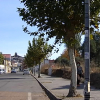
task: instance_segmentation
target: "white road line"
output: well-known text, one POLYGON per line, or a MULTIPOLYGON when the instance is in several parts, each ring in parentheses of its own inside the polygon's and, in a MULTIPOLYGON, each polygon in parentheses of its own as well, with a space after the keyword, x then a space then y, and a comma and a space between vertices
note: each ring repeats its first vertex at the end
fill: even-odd
POLYGON ((28 92, 28 100, 32 100, 31 96, 31 92, 28 92))

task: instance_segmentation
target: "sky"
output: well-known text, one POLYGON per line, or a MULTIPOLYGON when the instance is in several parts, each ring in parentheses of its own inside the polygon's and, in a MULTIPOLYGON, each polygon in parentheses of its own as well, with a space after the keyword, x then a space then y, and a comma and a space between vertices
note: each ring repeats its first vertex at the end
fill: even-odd
MULTIPOLYGON (((22 20, 17 11, 17 8, 23 7, 23 3, 22 5, 19 0, 0 0, 0 52, 2 52, 4 54, 11 54, 12 57, 17 51, 17 54, 24 57, 24 56, 27 52, 28 45, 28 41, 32 41, 33 37, 28 34, 24 32, 23 33, 22 25, 27 26, 27 24, 23 21, 22 20)), ((65 49, 65 47, 63 43, 59 48, 59 52, 58 53, 54 53, 54 51, 51 57, 48 58, 52 60, 55 59, 61 55, 65 49)), ((34 31, 38 29, 36 27, 32 27, 30 31, 34 31)), ((54 39, 52 39, 48 42, 51 44, 55 43, 54 42, 54 39)))

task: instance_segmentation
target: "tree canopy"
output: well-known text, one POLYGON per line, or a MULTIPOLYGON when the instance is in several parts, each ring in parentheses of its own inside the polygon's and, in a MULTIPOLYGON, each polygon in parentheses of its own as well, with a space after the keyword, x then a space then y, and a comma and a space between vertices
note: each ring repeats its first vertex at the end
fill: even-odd
POLYGON ((0 64, 3 64, 4 60, 4 58, 2 54, 0 52, 0 64))
MULTIPOLYGON (((61 39, 64 39, 71 47, 74 43, 75 45, 75 34, 77 34, 83 31, 84 31, 84 0, 50 0, 21 0, 21 3, 23 3, 25 7, 23 8, 18 8, 19 15, 21 16, 23 21, 24 21, 31 26, 37 26, 38 30, 34 32, 29 32, 26 26, 24 29, 24 31, 31 35, 37 35, 43 36, 46 34, 48 36, 47 40, 55 36, 56 36, 55 43, 61 42, 61 39), (45 34, 43 32, 41 31, 45 31, 45 34)), ((98 19, 98 15, 100 10, 100 0, 91 0, 90 12, 91 14, 91 23, 92 25, 97 27, 99 18, 98 19)), ((93 30, 93 27, 90 28, 93 30)))
POLYGON ((66 58, 62 56, 59 56, 55 61, 55 63, 58 63, 61 67, 64 66, 68 66, 69 64, 69 60, 66 58))
POLYGON ((39 64, 40 61, 47 57, 47 56, 52 50, 51 46, 47 44, 44 40, 44 39, 39 37, 37 40, 37 38, 33 38, 32 44, 29 40, 29 45, 27 50, 27 54, 25 56, 25 62, 28 67, 31 67, 35 64, 39 64))
MULTIPOLYGON (((94 60, 96 64, 97 63, 99 67, 100 65, 100 61, 99 63, 100 55, 100 32, 96 33, 93 33, 93 34, 92 38, 94 38, 90 40, 90 59, 91 61, 94 60)), ((80 50, 82 51, 82 57, 84 57, 84 42, 81 47, 80 46, 80 50)))

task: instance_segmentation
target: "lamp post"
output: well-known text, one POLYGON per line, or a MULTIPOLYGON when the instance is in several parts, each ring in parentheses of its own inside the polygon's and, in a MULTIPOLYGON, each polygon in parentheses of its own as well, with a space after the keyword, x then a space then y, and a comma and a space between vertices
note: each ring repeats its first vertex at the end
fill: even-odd
POLYGON ((90 18, 90 0, 85 0, 85 48, 84 49, 85 53, 84 51, 85 56, 84 54, 85 62, 85 78, 84 91, 84 100, 90 100, 90 28, 89 30, 90 24, 89 20, 90 18))

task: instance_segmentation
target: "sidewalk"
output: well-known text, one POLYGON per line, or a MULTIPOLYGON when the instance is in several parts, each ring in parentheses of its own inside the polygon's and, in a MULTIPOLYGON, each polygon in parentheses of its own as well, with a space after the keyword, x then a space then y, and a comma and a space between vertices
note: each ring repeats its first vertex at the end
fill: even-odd
MULTIPOLYGON (((81 84, 80 87, 77 88, 77 91, 79 95, 80 93, 83 97, 74 97, 72 98, 66 97, 69 91, 70 80, 61 78, 62 77, 54 77, 43 74, 41 74, 41 78, 38 78, 38 76, 36 73, 35 77, 39 83, 42 87, 43 88, 45 88, 47 93, 50 92, 49 95, 53 95, 55 99, 50 99, 53 100, 84 100, 84 94, 83 95, 84 89, 84 84, 81 84)), ((92 98, 89 100, 100 100, 100 90, 96 89, 92 87, 91 88, 90 97, 92 98)))

